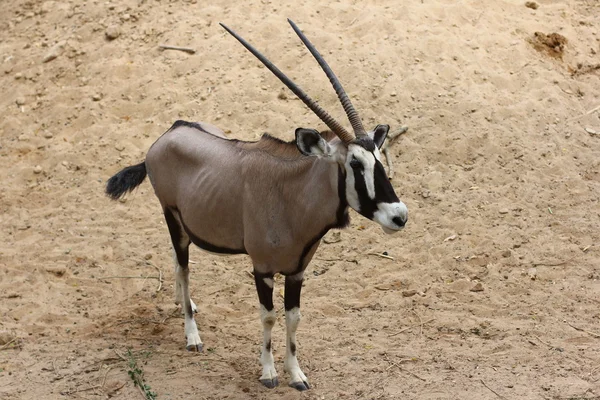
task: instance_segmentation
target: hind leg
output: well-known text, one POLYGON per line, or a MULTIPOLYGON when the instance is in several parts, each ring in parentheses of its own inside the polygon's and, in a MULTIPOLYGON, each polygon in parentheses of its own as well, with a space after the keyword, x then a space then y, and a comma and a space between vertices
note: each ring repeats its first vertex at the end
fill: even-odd
MULTIPOLYGON (((173 248, 174 263, 175 267, 175 275, 176 279, 175 290, 175 305, 183 305, 182 284, 178 277, 182 273, 181 268, 179 264, 177 254, 173 248)), ((197 308, 195 304, 190 297, 190 301, 193 313, 197 313, 197 308)), ((183 306, 182 307, 182 313, 185 313, 183 306)))
POLYGON ((182 306, 184 317, 185 334, 187 341, 186 348, 190 351, 201 351, 203 345, 193 316, 196 306, 191 300, 189 292, 189 250, 190 240, 185 232, 177 214, 168 208, 165 208, 164 213, 170 234, 175 255, 176 269, 175 274, 176 282, 175 286, 176 298, 176 303, 179 302, 182 306))

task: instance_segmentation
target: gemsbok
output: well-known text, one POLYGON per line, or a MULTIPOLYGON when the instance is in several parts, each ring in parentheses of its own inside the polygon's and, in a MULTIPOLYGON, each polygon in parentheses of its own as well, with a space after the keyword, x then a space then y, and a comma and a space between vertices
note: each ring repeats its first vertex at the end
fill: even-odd
POLYGON ((115 201, 141 184, 147 175, 161 204, 174 248, 176 268, 175 303, 182 304, 188 351, 201 351, 203 345, 194 318, 196 306, 190 297, 188 259, 190 242, 209 252, 225 254, 246 254, 250 256, 260 305, 260 316, 263 327, 263 341, 260 359, 262 367, 261 383, 270 388, 279 385, 272 352, 271 334, 276 318, 272 297, 275 273, 285 275, 285 316, 287 336, 284 369, 290 376, 290 386, 298 390, 309 390, 309 383, 297 360, 296 330, 300 321, 300 298, 304 271, 319 246, 321 238, 332 228, 345 228, 349 222, 348 207, 379 224, 387 234, 397 232, 405 226, 408 216, 407 206, 398 199, 381 162, 380 150, 388 134, 389 125, 378 125, 371 131, 366 131, 358 114, 335 74, 312 44, 292 21, 287 20, 326 73, 346 113, 355 134, 350 133, 273 64, 251 45, 225 25, 220 24, 250 51, 320 118, 330 130, 319 133, 316 129, 297 128, 294 141, 285 142, 265 134, 256 142, 227 139, 220 129, 208 123, 176 122, 151 146, 143 163, 125 168, 108 180, 106 194, 115 201))

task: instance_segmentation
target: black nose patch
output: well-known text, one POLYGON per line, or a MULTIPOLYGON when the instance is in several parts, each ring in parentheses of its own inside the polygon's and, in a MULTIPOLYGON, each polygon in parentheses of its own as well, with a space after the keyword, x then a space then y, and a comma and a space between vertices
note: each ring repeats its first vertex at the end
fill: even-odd
POLYGON ((404 227, 407 220, 403 220, 399 217, 394 217, 392 220, 396 225, 400 227, 404 227))

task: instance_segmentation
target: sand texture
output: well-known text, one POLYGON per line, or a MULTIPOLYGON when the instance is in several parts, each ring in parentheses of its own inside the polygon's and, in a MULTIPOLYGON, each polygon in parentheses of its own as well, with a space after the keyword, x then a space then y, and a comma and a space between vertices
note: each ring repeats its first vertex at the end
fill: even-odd
POLYGON ((122 1, 76 1, 1 0, 0 25, 0 399, 144 399, 129 375, 143 375, 148 391, 166 399, 600 399, 600 3, 596 0, 540 0, 528 6, 521 0, 378 0, 325 2, 128 0, 122 1), (157 200, 148 181, 120 203, 104 197, 104 182, 123 167, 141 162, 151 144, 177 119, 212 122, 234 138, 255 141, 263 132, 291 141, 296 127, 325 127, 295 96, 217 24, 223 21, 258 47, 342 122, 342 110, 324 74, 285 21, 292 17, 328 60, 349 93, 369 129, 380 123, 410 127, 390 148, 396 171, 393 183, 411 218, 404 232, 387 237, 378 225, 352 212, 351 227, 326 238, 306 273, 298 338, 299 361, 313 388, 304 394, 287 387, 288 376, 283 370, 285 343, 281 278, 276 280, 275 303, 279 318, 274 330, 273 349, 281 385, 272 391, 259 385, 262 332, 250 261, 246 256, 219 257, 191 249, 191 293, 200 310, 196 318, 206 349, 200 354, 186 352, 181 311, 174 303, 174 279, 169 235, 157 200), (196 53, 158 49, 161 44, 189 47, 196 53))

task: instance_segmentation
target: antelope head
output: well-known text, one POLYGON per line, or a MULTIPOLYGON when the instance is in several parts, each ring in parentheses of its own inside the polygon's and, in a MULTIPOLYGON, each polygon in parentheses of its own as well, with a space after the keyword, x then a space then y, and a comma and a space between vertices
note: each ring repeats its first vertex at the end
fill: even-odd
POLYGON ((291 26, 315 58, 328 77, 345 111, 353 130, 353 135, 324 110, 299 87, 263 55, 244 39, 223 24, 220 24, 255 56, 295 94, 336 134, 337 138, 328 142, 316 130, 300 128, 296 129, 296 143, 299 150, 305 155, 319 157, 339 164, 345 173, 346 198, 350 207, 367 218, 380 224, 385 232, 389 234, 401 230, 407 222, 408 212, 406 205, 398 198, 382 164, 380 150, 386 139, 389 129, 389 125, 377 125, 372 131, 366 131, 358 114, 337 77, 321 55, 294 22, 288 19, 291 26))

